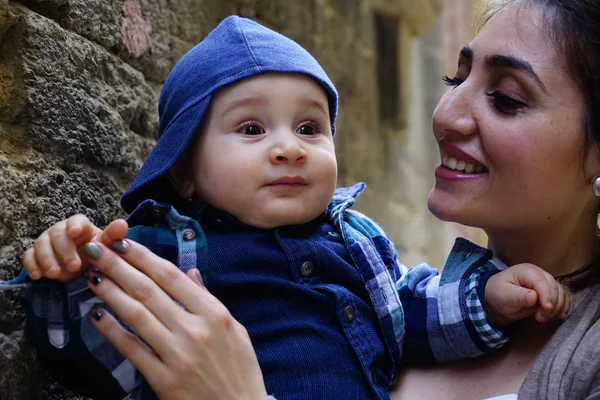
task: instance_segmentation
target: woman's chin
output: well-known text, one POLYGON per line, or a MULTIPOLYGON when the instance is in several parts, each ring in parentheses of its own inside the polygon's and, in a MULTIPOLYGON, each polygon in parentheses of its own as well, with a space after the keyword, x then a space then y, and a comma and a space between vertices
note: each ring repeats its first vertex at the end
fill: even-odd
POLYGON ((453 222, 457 223, 464 224, 465 214, 464 207, 458 207, 452 202, 438 200, 436 197, 431 194, 428 198, 427 205, 429 210, 433 216, 440 220, 448 222, 453 222))

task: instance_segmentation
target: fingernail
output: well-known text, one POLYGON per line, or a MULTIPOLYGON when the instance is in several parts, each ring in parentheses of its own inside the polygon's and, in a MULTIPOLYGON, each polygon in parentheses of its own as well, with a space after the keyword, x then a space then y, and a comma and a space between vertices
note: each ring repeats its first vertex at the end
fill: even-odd
POLYGON ((125 254, 129 249, 130 247, 128 243, 126 241, 122 240, 117 240, 113 242, 112 247, 114 250, 121 254, 125 254))
POLYGON ((90 311, 91 315, 91 316, 94 320, 99 321, 104 315, 104 310, 99 308, 94 308, 90 311))
POLYGON ((98 247, 95 243, 89 242, 91 243, 87 243, 84 247, 84 251, 88 257, 89 257, 94 260, 97 260, 101 255, 101 250, 99 246, 98 247))
POLYGON ((86 276, 89 281, 95 286, 102 282, 102 277, 96 272, 91 269, 87 271, 86 276))

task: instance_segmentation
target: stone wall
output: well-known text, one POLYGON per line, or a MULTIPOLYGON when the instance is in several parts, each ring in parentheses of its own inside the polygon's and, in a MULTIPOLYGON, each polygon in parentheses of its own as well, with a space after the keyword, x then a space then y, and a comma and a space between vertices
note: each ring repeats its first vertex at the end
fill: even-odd
MULTIPOLYGON (((432 169, 440 161, 431 139, 429 118, 439 92, 441 33, 439 28, 419 37, 426 26, 413 20, 420 12, 403 13, 413 2, 342 0, 21 0, 0 0, 0 280, 11 277, 18 272, 21 254, 43 230, 55 222, 76 213, 85 213, 100 227, 122 214, 118 207, 119 195, 133 177, 155 140, 157 125, 156 103, 162 82, 176 61, 227 15, 236 13, 251 17, 295 39, 315 55, 336 83, 341 97, 337 142, 341 186, 365 180, 370 187, 357 206, 380 222, 396 243, 407 265, 427 258, 440 266, 449 244, 448 229, 428 215, 424 202, 432 181, 432 169), (405 121, 393 127, 380 123, 376 65, 378 57, 373 24, 375 10, 399 18, 399 83, 405 121)), ((15 290, 0 291, 0 399, 76 398, 54 384, 35 362, 35 355, 23 339, 21 314, 15 290)), ((432 19, 439 10, 438 0, 419 1, 427 5, 427 19, 432 19)))

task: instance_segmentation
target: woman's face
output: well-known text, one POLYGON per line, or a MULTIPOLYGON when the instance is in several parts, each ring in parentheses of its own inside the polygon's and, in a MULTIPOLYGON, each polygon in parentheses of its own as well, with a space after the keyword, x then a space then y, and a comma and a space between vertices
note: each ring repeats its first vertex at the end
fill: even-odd
POLYGON ((517 1, 494 15, 473 41, 460 52, 456 76, 446 79, 451 87, 441 99, 433 115, 433 131, 439 146, 442 163, 435 171, 436 181, 428 199, 429 210, 439 218, 491 230, 543 229, 551 224, 570 222, 596 211, 597 204, 591 189, 591 182, 595 174, 600 175, 597 149, 593 145, 584 161, 583 104, 582 94, 563 66, 563 62, 542 21, 544 16, 539 7, 519 5, 517 1))

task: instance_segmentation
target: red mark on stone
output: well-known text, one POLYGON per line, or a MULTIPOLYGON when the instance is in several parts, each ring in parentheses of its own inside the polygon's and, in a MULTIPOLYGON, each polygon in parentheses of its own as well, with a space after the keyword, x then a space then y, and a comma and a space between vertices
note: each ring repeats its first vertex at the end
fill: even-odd
POLYGON ((123 6, 124 17, 121 28, 123 42, 129 53, 136 57, 138 57, 148 50, 152 51, 153 45, 151 36, 152 30, 150 17, 150 13, 146 13, 142 16, 142 9, 147 6, 147 0, 126 0, 123 6))

